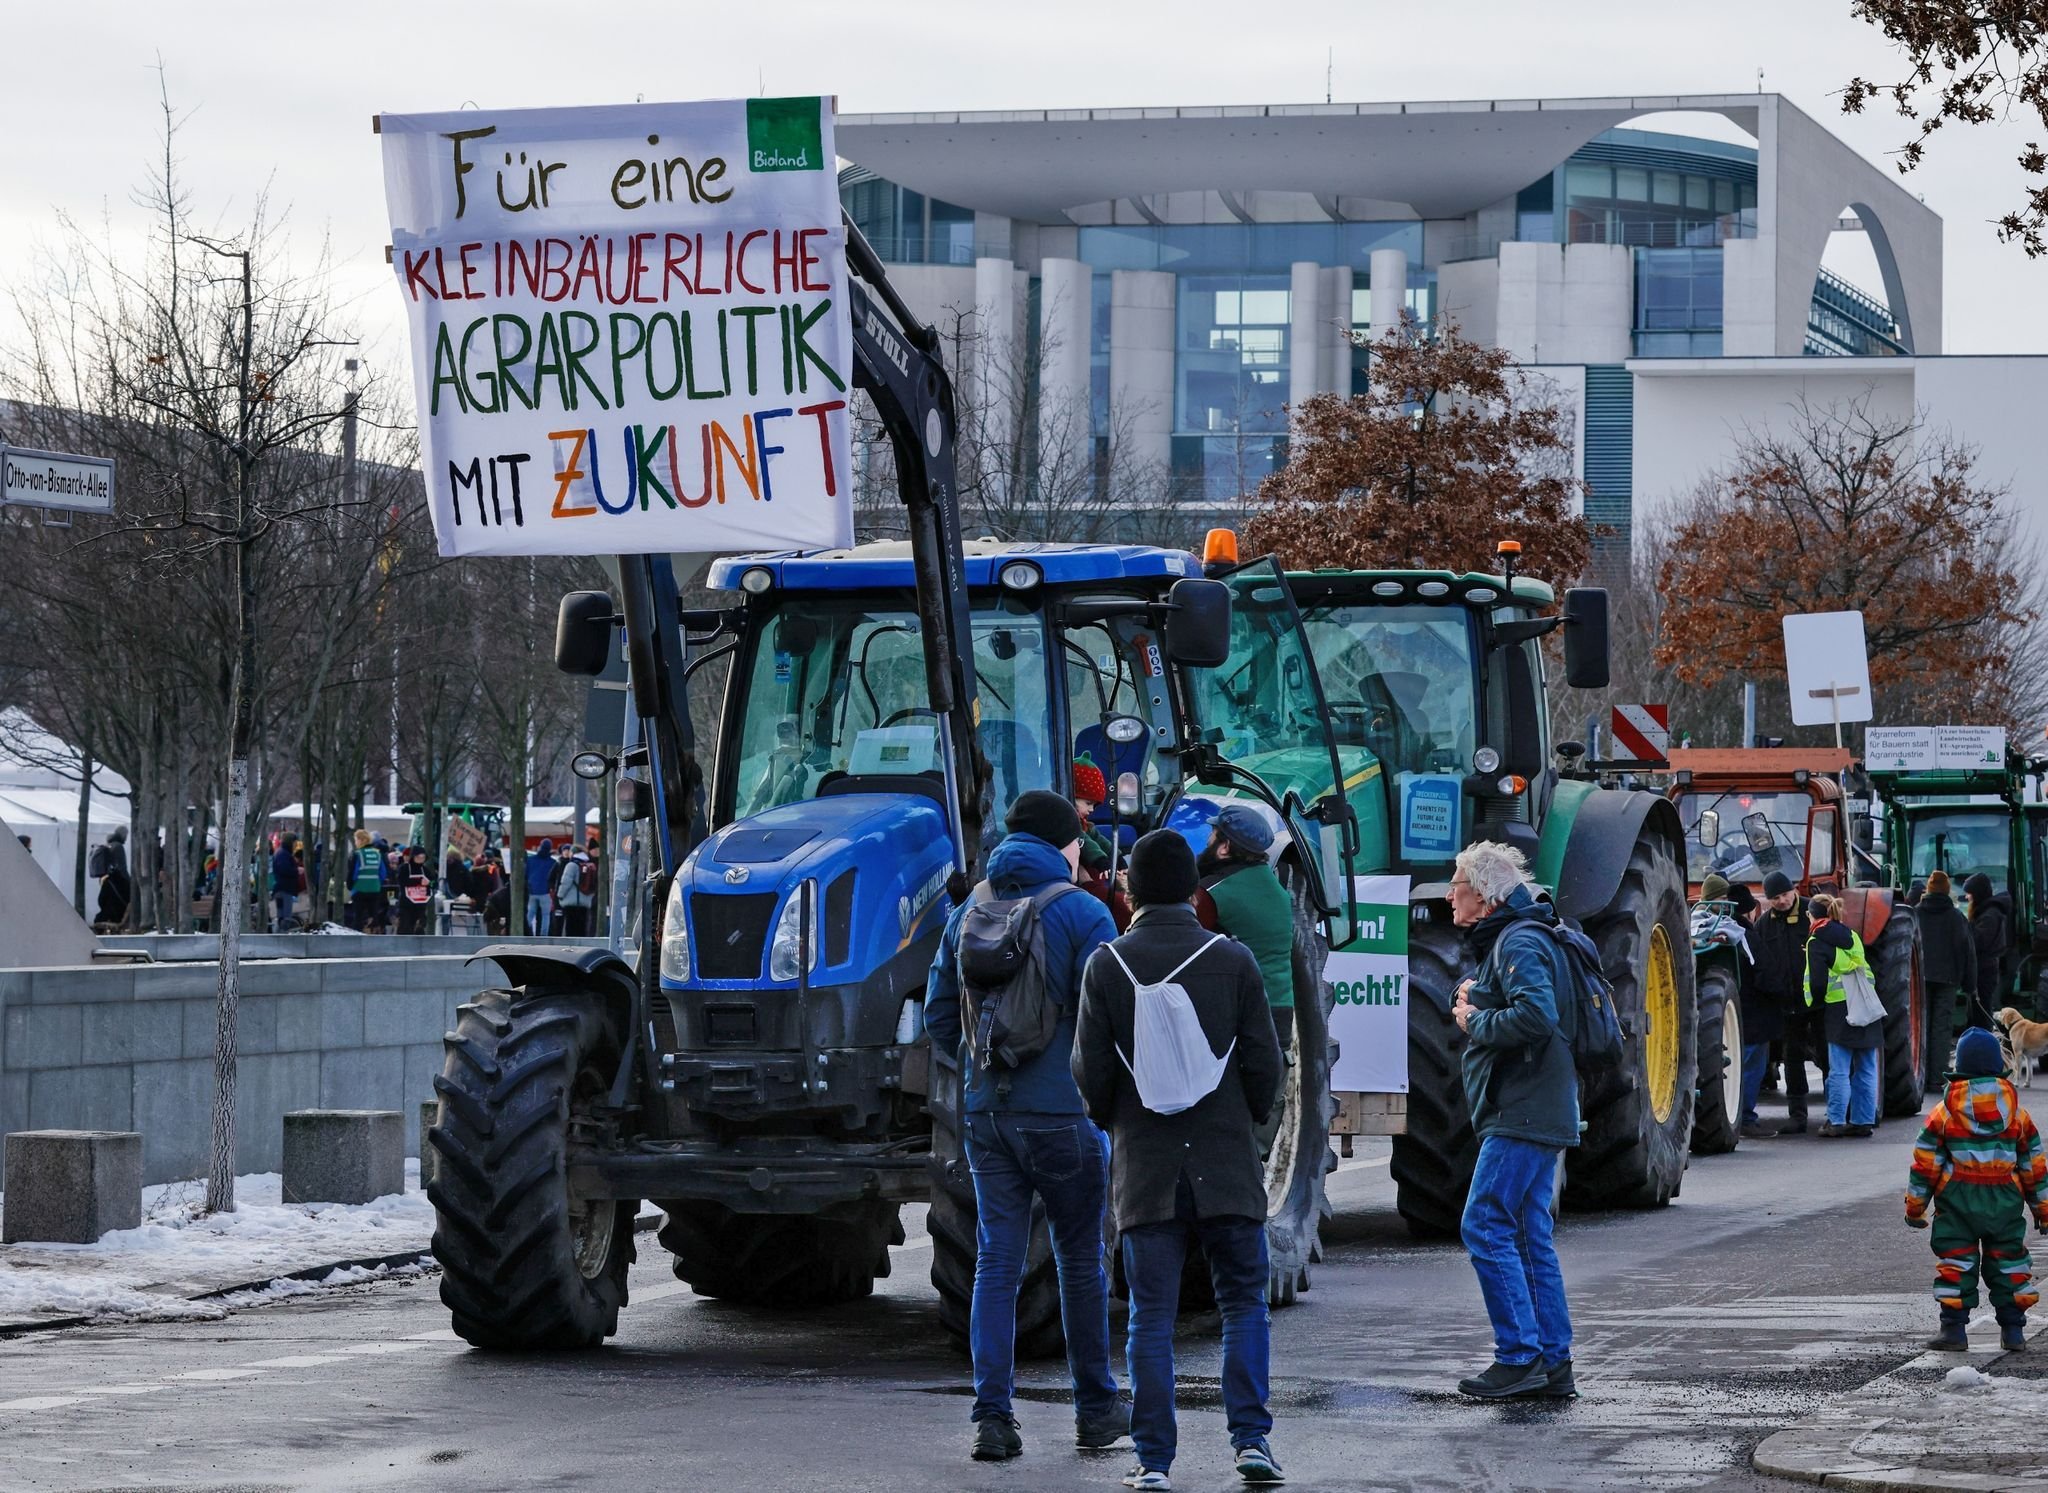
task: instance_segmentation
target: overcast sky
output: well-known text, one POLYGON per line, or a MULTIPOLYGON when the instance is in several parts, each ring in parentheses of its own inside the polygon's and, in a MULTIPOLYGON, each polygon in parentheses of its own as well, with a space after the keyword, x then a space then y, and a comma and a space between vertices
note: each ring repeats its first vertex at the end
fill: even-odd
MULTIPOLYGON (((68 0, 9 7, 7 74, 0 95, 9 129, 0 187, 0 285, 33 273, 35 246, 55 239, 58 212, 128 228, 141 220, 130 199, 159 150, 158 56, 184 123, 178 145, 197 216, 232 228, 262 190, 290 210, 294 245, 309 253, 329 239, 342 286, 383 356, 401 356, 398 295, 382 262, 386 225, 374 112, 725 97, 758 93, 837 93, 842 112, 1320 101, 1331 48, 1339 102, 1752 92, 1758 76, 1877 162, 1906 138, 1903 123, 1886 112, 1842 117, 1836 93, 1852 73, 1891 78, 1897 59, 1877 31, 1851 17, 1848 0, 1441 0, 1433 6, 1387 0, 1120 0, 1009 0, 770 0, 745 6, 496 0, 491 5, 360 0, 324 5, 68 0)), ((1927 162, 1904 181, 1945 218, 1945 349, 1952 353, 2048 351, 2048 267, 1997 241, 1990 221, 2020 199, 2016 152, 2038 131, 2014 124, 1942 131, 1927 162)))

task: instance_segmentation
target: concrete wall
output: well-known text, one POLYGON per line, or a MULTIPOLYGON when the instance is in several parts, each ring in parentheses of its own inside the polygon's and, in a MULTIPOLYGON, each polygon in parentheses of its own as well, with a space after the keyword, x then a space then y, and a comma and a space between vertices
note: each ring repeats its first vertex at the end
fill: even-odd
POLYGON ((2033 537, 2048 535, 2048 419, 2048 356, 1954 356, 1913 359, 1916 402, 1931 426, 1943 428, 1979 448, 1973 478, 1988 486, 2008 486, 2012 503, 2033 537))
MULTIPOLYGON (((66 967, 0 971, 0 1131, 52 1128, 136 1130, 143 1134, 145 1183, 203 1175, 212 1096, 216 967, 190 964, 66 967)), ((456 1006, 504 977, 491 963, 468 964, 461 956, 283 960, 246 963, 239 1009, 237 1169, 243 1173, 277 1170, 281 1164, 281 1115, 312 1106, 399 1109, 406 1115, 408 1147, 417 1150, 417 1103, 433 1097, 432 1078, 442 1067, 442 1034, 453 1026, 456 1006)))

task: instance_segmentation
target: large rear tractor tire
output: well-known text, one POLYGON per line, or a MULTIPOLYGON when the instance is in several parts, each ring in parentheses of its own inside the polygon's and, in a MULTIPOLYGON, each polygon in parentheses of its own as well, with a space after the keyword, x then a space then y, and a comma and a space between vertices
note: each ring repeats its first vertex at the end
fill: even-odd
POLYGON ((875 1280, 890 1274, 889 1245, 904 1242, 899 1204, 878 1202, 851 1203, 814 1215, 770 1215, 737 1213, 716 1204, 697 1202, 661 1202, 669 1218, 658 1238, 674 1256, 674 1273, 698 1295, 769 1307, 814 1307, 854 1301, 872 1294, 875 1280))
POLYGON ((1886 1011, 1881 1081, 1883 1116, 1908 1117, 1920 1114, 1925 1090, 1929 1019, 1926 991, 1921 976, 1921 954, 1917 919, 1910 908, 1895 903, 1885 926, 1867 950, 1877 991, 1886 1011))
POLYGON ((1263 1159, 1268 1203, 1269 1307, 1290 1306, 1308 1283, 1310 1266, 1321 1261, 1320 1225, 1330 1214, 1326 1178, 1336 1164, 1329 1137, 1336 1106, 1329 1083, 1337 1051, 1328 1033, 1335 992, 1323 977, 1328 951, 1324 928, 1311 903, 1302 871, 1291 864, 1280 869, 1292 897, 1293 935, 1294 1034, 1286 1065, 1273 1142, 1263 1159))
POLYGON ((571 1126, 603 1102, 619 1061, 620 1041, 599 997, 576 988, 529 987, 486 991, 460 1008, 437 1089, 441 1118, 427 1136, 441 1158, 427 1193, 437 1212, 431 1250, 442 1268, 441 1296, 458 1335, 479 1349, 584 1350, 613 1334, 628 1291, 628 1269, 635 1255, 632 1202, 576 1198, 569 1186, 566 1160, 571 1126))
POLYGON ((1661 836, 1647 826, 1640 834, 1612 904, 1587 927, 1601 952, 1603 969, 1614 990, 1616 1009, 1629 1034, 1619 1070, 1581 1088, 1583 1131, 1580 1146, 1567 1152, 1566 1202, 1580 1208, 1659 1207, 1679 1194, 1692 1136, 1697 1043, 1696 1000, 1684 867, 1661 836))
POLYGON ((1717 1155, 1735 1151, 1740 1139, 1743 1040, 1737 973, 1724 959, 1718 959, 1697 970, 1697 1070, 1692 1148, 1694 1154, 1717 1155))
MULTIPOLYGON (((968 1343, 977 1252, 977 1207, 960 1124, 961 1087, 956 1066, 934 1052, 931 1073, 934 1089, 930 1105, 933 1127, 927 1226, 933 1247, 931 1278, 938 1295, 941 1325, 963 1350, 968 1343)), ((1042 1205, 1034 1199, 1032 1222, 1017 1299, 1016 1354, 1021 1358, 1050 1358, 1064 1351, 1056 1262, 1042 1205)))
POLYGON ((1478 1149, 1467 1107, 1460 1065, 1464 1037, 1450 1015, 1457 988, 1476 969, 1462 933, 1447 920, 1409 923, 1408 1080, 1406 1131, 1393 1139, 1390 1172, 1397 1189, 1397 1209, 1414 1237, 1428 1240, 1456 1239, 1478 1149))

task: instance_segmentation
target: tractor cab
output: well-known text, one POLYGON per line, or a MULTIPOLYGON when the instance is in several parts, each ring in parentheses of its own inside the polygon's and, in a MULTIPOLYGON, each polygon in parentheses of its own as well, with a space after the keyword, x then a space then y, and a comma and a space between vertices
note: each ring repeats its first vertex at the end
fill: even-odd
POLYGON ((1774 871, 1787 875, 1803 895, 1840 892, 1854 882, 1874 879, 1854 872, 1838 778, 1851 762, 1847 750, 1829 749, 1674 749, 1669 755, 1672 783, 1668 791, 1686 833, 1688 889, 1696 901, 1701 883, 1709 874, 1755 886, 1774 871))

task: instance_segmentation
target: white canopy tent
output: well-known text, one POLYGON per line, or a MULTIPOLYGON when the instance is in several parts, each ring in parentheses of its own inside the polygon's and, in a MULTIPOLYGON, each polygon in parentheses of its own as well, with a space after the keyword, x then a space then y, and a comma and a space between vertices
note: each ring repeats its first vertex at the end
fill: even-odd
MULTIPOLYGON (((26 837, 31 857, 68 898, 74 881, 78 839, 81 756, 77 748, 52 735, 23 710, 11 707, 0 711, 0 817, 11 836, 26 837)), ((87 825, 88 845, 102 842, 113 829, 130 825, 129 783, 117 773, 96 764, 87 825)), ((88 908, 96 893, 88 887, 88 908)))

